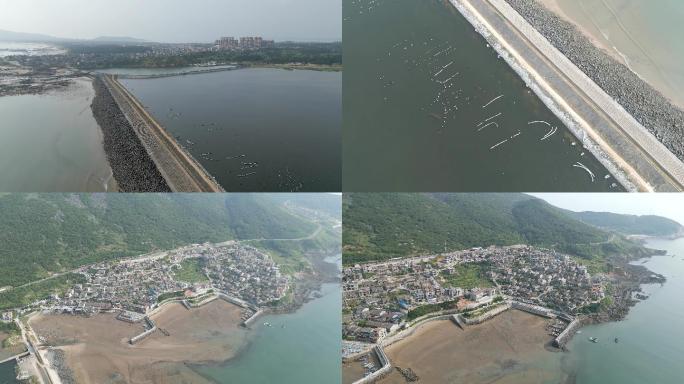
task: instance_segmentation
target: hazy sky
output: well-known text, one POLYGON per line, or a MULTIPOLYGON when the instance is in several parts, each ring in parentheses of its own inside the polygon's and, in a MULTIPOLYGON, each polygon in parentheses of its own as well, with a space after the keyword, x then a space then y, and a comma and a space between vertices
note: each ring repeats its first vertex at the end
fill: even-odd
POLYGON ((533 195, 559 207, 576 211, 598 211, 642 215, 649 214, 663 216, 674 220, 684 225, 684 194, 680 193, 655 193, 651 194, 641 193, 554 193, 544 194, 534 193, 533 195))
POLYGON ((69 38, 92 38, 100 36, 126 36, 161 42, 211 42, 222 36, 248 36, 257 35, 276 40, 322 41, 341 40, 341 0, 0 0, 0 30, 45 34, 69 38))

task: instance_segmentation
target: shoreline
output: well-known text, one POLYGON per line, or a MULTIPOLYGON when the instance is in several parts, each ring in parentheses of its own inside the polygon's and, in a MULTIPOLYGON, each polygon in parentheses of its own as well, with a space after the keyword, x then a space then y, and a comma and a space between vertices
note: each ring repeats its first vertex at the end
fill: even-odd
MULTIPOLYGON (((244 69, 250 69, 265 68, 289 70, 298 70, 328 72, 341 72, 344 68, 340 65, 297 64, 278 64, 256 63, 238 63, 236 64, 199 67, 195 69, 184 71, 153 74, 155 73, 145 74, 127 74, 104 72, 98 72, 96 69, 91 71, 92 75, 102 74, 115 75, 120 79, 150 79, 202 74, 232 71, 244 69)), ((119 68, 109 68, 111 69, 132 70, 139 69, 155 71, 169 69, 174 67, 123 67, 119 68)), ((187 67, 178 67, 178 69, 189 68, 187 67)))
POLYGON ((535 0, 504 0, 555 47, 602 89, 615 100, 632 116, 663 144, 673 154, 680 160, 684 160, 684 149, 680 146, 684 139, 684 111, 676 106, 658 91, 623 64, 594 43, 573 23, 566 20, 535 0))

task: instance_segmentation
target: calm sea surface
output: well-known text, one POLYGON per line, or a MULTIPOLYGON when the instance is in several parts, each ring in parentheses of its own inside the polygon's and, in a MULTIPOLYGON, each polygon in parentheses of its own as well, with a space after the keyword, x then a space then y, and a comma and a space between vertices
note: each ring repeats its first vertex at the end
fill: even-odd
POLYGON ((344 88, 343 174, 345 190, 464 191, 598 191, 620 190, 606 170, 572 135, 474 29, 453 7, 440 0, 346 0, 344 4, 344 40, 345 64, 344 88))
POLYGON ((277 69, 255 68, 212 73, 150 79, 121 79, 122 83, 146 106, 165 128, 171 132, 218 181, 228 191, 339 191, 341 187, 341 98, 342 74, 338 72, 292 71, 277 69))
POLYGON ((92 114, 90 106, 94 92, 89 80, 77 80, 65 90, 53 91, 40 95, 0 96, 0 191, 7 192, 90 192, 111 191, 117 189, 102 144, 102 133, 92 114))
POLYGON ((16 364, 12 361, 6 363, 0 364, 0 384, 17 384, 20 382, 16 380, 15 368, 16 364))
POLYGON ((684 291, 684 238, 675 240, 649 240, 648 247, 668 250, 668 256, 658 256, 650 258, 644 265, 650 270, 665 276, 668 281, 663 285, 654 285, 644 286, 644 291, 651 296, 633 307, 624 321, 584 327, 581 334, 575 336, 569 345, 570 353, 565 358, 564 366, 576 373, 576 382, 583 384, 636 384, 649 383, 672 384, 681 383, 684 376, 684 329, 684 301, 681 296, 684 291), (594 344, 588 341, 591 336, 599 338, 599 343, 594 344), (619 343, 614 342, 615 337, 619 337, 619 343))
POLYGON ((295 313, 260 317, 255 327, 255 335, 247 349, 236 358, 221 366, 199 367, 198 372, 220 383, 241 383, 264 384, 277 383, 288 384, 341 383, 341 365, 340 361, 341 341, 341 290, 339 284, 325 284, 322 291, 323 296, 306 304, 295 313), (272 324, 271 328, 262 324, 266 322, 272 324))

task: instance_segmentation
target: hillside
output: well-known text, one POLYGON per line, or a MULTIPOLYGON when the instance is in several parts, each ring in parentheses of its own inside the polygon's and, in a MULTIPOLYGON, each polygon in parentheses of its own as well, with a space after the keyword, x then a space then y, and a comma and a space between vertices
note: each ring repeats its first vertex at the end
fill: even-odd
POLYGON ((518 194, 373 194, 351 193, 343 197, 343 244, 345 264, 412 255, 463 249, 476 246, 509 245, 523 243, 555 248, 577 256, 595 268, 603 268, 607 257, 632 257, 650 252, 639 245, 595 226, 576 219, 566 211, 528 195, 518 194))
POLYGON ((276 201, 283 203, 290 203, 298 205, 311 210, 322 212, 334 218, 341 218, 342 212, 341 197, 339 194, 323 193, 296 193, 292 194, 274 193, 270 193, 266 195, 276 201))
POLYGON ((157 249, 167 249, 190 243, 236 239, 275 238, 295 238, 310 235, 317 225, 289 213, 278 200, 256 194, 46 194, 37 195, 8 194, 0 197, 0 287, 15 286, 89 263, 141 254, 157 249))
POLYGON ((628 235, 667 236, 675 236, 684 233, 684 227, 677 222, 660 216, 648 215, 641 216, 610 213, 606 212, 574 212, 568 211, 568 214, 577 219, 588 224, 604 229, 617 232, 628 235))

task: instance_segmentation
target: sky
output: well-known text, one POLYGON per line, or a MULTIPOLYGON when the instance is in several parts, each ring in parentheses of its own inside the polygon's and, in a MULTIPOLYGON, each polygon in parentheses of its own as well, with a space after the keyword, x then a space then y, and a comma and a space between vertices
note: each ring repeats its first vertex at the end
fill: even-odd
POLYGON ((126 36, 158 42, 212 42, 222 36, 260 36, 278 41, 290 40, 301 41, 340 41, 342 32, 342 17, 341 0, 0 0, 0 30, 45 34, 59 37, 87 39, 102 36, 126 36))
POLYGON ((676 221, 684 225, 684 193, 580 193, 534 193, 533 196, 540 198, 556 206, 575 211, 592 211, 642 215, 656 215, 666 217, 676 221))

